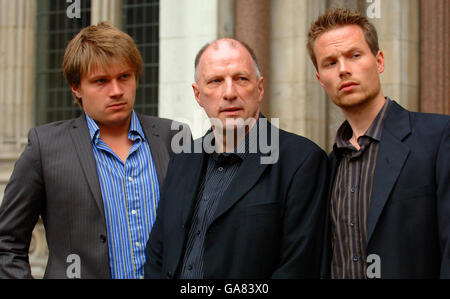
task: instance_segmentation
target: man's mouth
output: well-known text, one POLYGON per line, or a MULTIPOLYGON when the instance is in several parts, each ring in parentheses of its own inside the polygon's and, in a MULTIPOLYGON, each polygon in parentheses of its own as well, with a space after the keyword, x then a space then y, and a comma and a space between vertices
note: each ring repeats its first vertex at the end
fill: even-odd
POLYGON ((119 102, 121 103, 116 103, 109 105, 108 104, 108 109, 115 110, 119 110, 124 108, 127 104, 128 103, 119 102))
POLYGON ((108 108, 115 109, 119 109, 125 106, 127 104, 123 102, 119 102, 121 103, 116 103, 109 105, 108 104, 108 108))
POLYGON ((353 88, 359 84, 352 82, 346 82, 342 84, 339 89, 341 91, 349 91, 353 89, 353 88))
POLYGON ((242 110, 241 108, 237 107, 231 107, 227 108, 221 109, 221 112, 230 113, 234 113, 239 111, 242 110))

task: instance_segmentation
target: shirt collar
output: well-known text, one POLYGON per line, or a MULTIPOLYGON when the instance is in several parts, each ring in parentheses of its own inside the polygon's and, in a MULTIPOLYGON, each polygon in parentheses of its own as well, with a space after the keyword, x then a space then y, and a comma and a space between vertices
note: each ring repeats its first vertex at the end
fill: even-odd
MULTIPOLYGON (((142 127, 137 116, 137 115, 133 109, 132 113, 130 127, 128 135, 128 138, 133 141, 134 141, 140 138, 144 141, 146 141, 145 135, 143 131, 142 127)), ((95 144, 97 144, 99 140, 100 136, 100 130, 97 124, 94 119, 92 119, 86 112, 85 114, 87 123, 89 130, 91 141, 95 144)))
MULTIPOLYGON (((385 117, 386 119, 387 112, 390 106, 391 102, 390 98, 386 97, 385 103, 370 126, 367 130, 361 137, 368 137, 379 142, 381 140, 382 130, 385 117)), ((337 132, 333 149, 336 153, 340 149, 349 147, 350 143, 349 141, 353 134, 351 126, 346 119, 339 128, 337 132)))

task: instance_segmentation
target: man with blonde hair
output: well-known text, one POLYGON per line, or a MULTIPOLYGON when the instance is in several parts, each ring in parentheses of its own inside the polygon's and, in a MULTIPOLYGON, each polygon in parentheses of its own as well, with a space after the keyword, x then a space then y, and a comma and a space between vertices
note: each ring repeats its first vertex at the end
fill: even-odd
POLYGON ((317 79, 330 98, 343 112, 346 119, 337 132, 336 140, 331 155, 331 181, 329 199, 330 222, 327 248, 323 265, 325 278, 450 278, 450 116, 409 112, 394 101, 383 95, 379 76, 384 70, 384 54, 379 48, 376 29, 362 14, 346 9, 332 9, 317 19, 311 26, 308 37, 308 51, 315 66, 317 79))
POLYGON ((141 115, 133 110, 138 79, 142 72, 142 58, 132 38, 125 33, 104 22, 83 29, 71 40, 66 49, 63 61, 64 74, 78 104, 84 112, 79 118, 51 123, 30 130, 28 145, 18 160, 6 189, 0 210, 0 278, 31 278, 28 252, 32 231, 39 217, 43 219, 49 251, 48 263, 45 274, 45 278, 139 278, 143 277, 144 249, 154 220, 160 189, 172 151, 170 146, 172 137, 176 132, 170 130, 171 120, 141 115))

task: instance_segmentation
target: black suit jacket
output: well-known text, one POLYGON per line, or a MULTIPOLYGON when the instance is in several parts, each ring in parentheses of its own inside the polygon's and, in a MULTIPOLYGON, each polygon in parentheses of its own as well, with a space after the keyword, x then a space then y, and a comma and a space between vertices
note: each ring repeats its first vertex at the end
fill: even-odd
MULTIPOLYGON (((317 145, 302 137, 279 130, 279 161, 274 164, 261 164, 260 159, 263 155, 259 152, 246 157, 219 204, 213 221, 207 229, 204 257, 204 278, 210 279, 219 278, 294 278, 319 277, 320 261, 326 210, 327 156, 317 145)), ((157 218, 147 245, 144 272, 146 278, 171 278, 181 269, 187 236, 198 190, 207 155, 203 153, 185 153, 174 155, 170 162, 157 213, 157 218)))
MULTIPOLYGON (((77 254, 80 258, 81 278, 110 278, 108 247, 106 240, 107 232, 103 200, 88 128, 84 114, 80 118, 57 122, 31 129, 29 133, 29 143, 15 165, 14 170, 6 187, 0 210, 0 278, 31 278, 28 254, 32 231, 39 217, 43 219, 49 251, 48 261, 44 278, 67 278, 66 273, 71 261, 66 260, 70 254, 77 254)), ((176 131, 171 131, 172 121, 154 117, 138 115, 141 124, 150 146, 160 186, 165 176, 171 153, 171 140, 176 131)))
MULTIPOLYGON (((393 101, 384 123, 374 177, 371 200, 367 219, 368 239, 366 246, 367 255, 376 254, 380 257, 381 266, 380 270, 381 278, 450 278, 450 116, 409 112, 393 101)), ((331 226, 329 222, 327 237, 328 239, 324 260, 323 276, 329 278, 332 254, 331 243, 331 226)), ((331 170, 330 191, 332 187, 338 165, 336 157, 332 151, 330 155, 331 170)))

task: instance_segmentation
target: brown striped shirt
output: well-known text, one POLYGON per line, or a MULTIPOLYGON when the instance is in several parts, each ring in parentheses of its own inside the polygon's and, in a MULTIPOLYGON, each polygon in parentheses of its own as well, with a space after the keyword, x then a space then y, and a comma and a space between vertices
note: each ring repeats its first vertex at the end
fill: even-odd
POLYGON ((332 278, 342 279, 346 278, 361 279, 366 278, 366 268, 367 217, 372 190, 373 179, 382 131, 382 126, 390 104, 389 98, 384 105, 371 125, 364 135, 358 138, 359 151, 349 141, 353 134, 352 128, 346 120, 337 131, 336 141, 333 149, 339 162, 335 180, 332 191, 331 204, 333 258, 331 268, 332 278))

